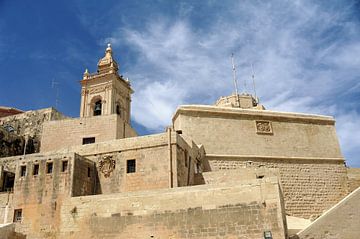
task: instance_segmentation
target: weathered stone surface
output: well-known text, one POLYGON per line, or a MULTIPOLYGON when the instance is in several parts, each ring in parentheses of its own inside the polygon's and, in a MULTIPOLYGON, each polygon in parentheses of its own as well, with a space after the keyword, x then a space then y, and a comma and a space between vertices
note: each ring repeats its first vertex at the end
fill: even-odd
POLYGON ((6 130, 2 127, 0 125, 0 157, 5 157, 23 154, 24 152, 24 146, 25 142, 24 138, 6 130))
POLYGON ((360 168, 347 168, 347 172, 348 188, 349 192, 351 192, 360 187, 360 168))
POLYGON ((72 198, 64 202, 61 213, 63 226, 60 232, 61 238, 79 238, 79 236, 87 238, 139 238, 262 238, 264 231, 271 231, 274 238, 286 238, 286 226, 281 204, 279 187, 276 178, 265 180, 260 179, 245 181, 241 184, 230 184, 225 186, 209 185, 173 189, 146 191, 134 193, 72 198), (68 213, 75 208, 76 212, 68 213), (264 195, 261 191, 269 193, 264 195))
POLYGON ((309 238, 316 239, 326 239, 341 238, 354 239, 359 238, 360 230, 360 188, 358 188, 325 213, 306 228, 297 234, 299 239, 305 239, 309 238))
POLYGON ((25 239, 27 238, 26 235, 24 235, 20 233, 15 232, 15 224, 5 224, 1 225, 0 223, 0 238, 3 239, 25 239))
MULTIPOLYGON (((42 129, 44 122, 58 119, 62 119, 67 118, 53 108, 46 108, 46 109, 27 111, 23 113, 18 114, 0 118, 0 128, 5 129, 13 135, 18 136, 23 141, 22 145, 24 146, 26 140, 27 148, 27 153, 32 153, 40 151, 40 146, 42 131, 42 129)), ((15 150, 15 154, 11 154, 1 153, 7 151, 11 152, 13 147, 18 148, 18 143, 14 141, 14 146, 11 145, 7 146, 0 151, 0 157, 4 157, 9 156, 23 154, 23 150, 15 150), (8 146, 11 149, 7 149, 8 146)), ((0 147, 2 143, 0 138, 0 147)), ((0 136, 1 138, 1 130, 0 132, 0 136)))

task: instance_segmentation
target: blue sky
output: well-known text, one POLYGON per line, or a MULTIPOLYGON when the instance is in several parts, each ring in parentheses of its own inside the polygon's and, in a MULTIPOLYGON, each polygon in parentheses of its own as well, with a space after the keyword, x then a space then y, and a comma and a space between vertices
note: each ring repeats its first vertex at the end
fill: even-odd
POLYGON ((51 87, 51 80, 58 82, 59 96, 58 110, 75 118, 79 115, 80 87, 79 82, 85 69, 95 72, 98 59, 102 57, 107 43, 111 41, 115 56, 120 66, 120 73, 129 78, 135 91, 132 103, 132 119, 134 127, 142 134, 160 132, 171 123, 171 117, 179 104, 213 104, 219 96, 229 95, 233 91, 230 58, 231 52, 235 54, 240 91, 253 92, 251 87, 245 89, 244 84, 251 85, 251 62, 254 66, 258 97, 268 109, 275 110, 332 115, 337 119, 336 127, 342 149, 348 165, 360 167, 360 80, 360 4, 355 1, 234 1, 139 1, 78 1, 32 1, 0 0, 0 80, 1 86, 0 105, 10 106, 26 110, 55 106, 56 90, 51 87))

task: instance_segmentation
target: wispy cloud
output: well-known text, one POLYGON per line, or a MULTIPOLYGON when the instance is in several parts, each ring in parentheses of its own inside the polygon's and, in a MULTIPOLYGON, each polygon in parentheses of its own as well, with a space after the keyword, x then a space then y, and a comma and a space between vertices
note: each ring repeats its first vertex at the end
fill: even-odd
POLYGON ((264 105, 269 109, 334 115, 338 120, 338 130, 345 155, 350 157, 360 153, 360 131, 353 122, 360 122, 358 105, 349 106, 348 101, 355 95, 360 94, 359 80, 360 70, 360 31, 357 20, 353 18, 355 11, 349 3, 335 2, 327 2, 322 5, 311 1, 275 1, 268 3, 253 1, 242 1, 237 4, 216 10, 216 5, 211 8, 214 12, 206 27, 198 27, 191 18, 196 11, 188 7, 182 9, 183 13, 180 18, 163 17, 149 20, 144 31, 126 27, 118 28, 106 41, 112 41, 116 46, 125 45, 138 55, 136 63, 124 73, 132 78, 135 90, 133 105, 133 114, 136 121, 152 130, 162 130, 164 126, 170 123, 171 116, 180 103, 201 103, 212 104, 220 95, 227 95, 232 92, 230 56, 233 51, 236 57, 239 78, 243 90, 252 91, 250 79, 252 62, 255 68, 257 91, 264 105), (247 89, 243 89, 245 80, 247 80, 247 89), (351 107, 357 108, 351 112, 351 107))

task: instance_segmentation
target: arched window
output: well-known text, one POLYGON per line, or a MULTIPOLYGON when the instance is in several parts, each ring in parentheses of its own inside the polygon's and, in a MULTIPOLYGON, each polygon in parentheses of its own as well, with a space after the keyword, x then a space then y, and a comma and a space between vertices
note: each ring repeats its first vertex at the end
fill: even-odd
POLYGON ((99 100, 95 102, 94 111, 94 116, 101 115, 102 107, 102 105, 101 100, 99 100))
POLYGON ((121 115, 121 110, 119 105, 117 103, 116 108, 116 114, 121 115))

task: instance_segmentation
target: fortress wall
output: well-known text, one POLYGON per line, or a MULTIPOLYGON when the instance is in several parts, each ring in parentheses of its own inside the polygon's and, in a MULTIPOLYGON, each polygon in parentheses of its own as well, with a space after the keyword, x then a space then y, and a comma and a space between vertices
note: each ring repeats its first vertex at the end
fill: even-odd
POLYGON ((120 117, 115 114, 110 115, 105 115, 101 116, 80 118, 51 121, 44 123, 43 128, 43 134, 41 140, 41 152, 45 152, 79 145, 79 146, 83 144, 83 138, 95 137, 95 142, 100 142, 117 139, 118 137, 123 139, 123 136, 133 136, 135 132, 129 131, 129 129, 120 117), (127 131, 123 134, 124 126, 127 131))
POLYGON ((359 187, 360 187, 360 168, 347 168, 347 169, 348 187, 350 193, 359 187))
POLYGON ((221 170, 207 172, 203 172, 202 175, 203 183, 206 184, 215 184, 232 182, 236 182, 241 183, 242 181, 258 179, 272 177, 278 177, 279 179, 279 171, 278 169, 256 168, 235 168, 237 169, 221 170))
POLYGON ((329 239, 338 238, 355 239, 359 238, 360 230, 360 187, 350 194, 340 202, 325 213, 306 228, 298 233, 298 239, 305 239, 309 238, 314 239, 329 239))
POLYGON ((206 106, 181 106, 177 111, 173 119, 174 130, 181 130, 183 134, 191 138, 195 143, 204 145, 207 154, 228 155, 245 155, 295 157, 313 157, 343 159, 340 149, 334 125, 335 121, 332 117, 289 113, 283 113, 264 110, 251 110, 235 108, 226 108, 206 106), (266 131, 265 123, 268 123, 270 131, 266 131))
POLYGON ((342 199, 347 193, 347 186, 346 169, 342 162, 335 161, 313 160, 304 160, 264 159, 257 159, 251 158, 247 159, 225 158, 208 158, 211 170, 216 171, 230 170, 242 168, 263 168, 278 169, 284 197, 286 211, 289 215, 298 217, 307 218, 318 216, 342 199))
POLYGON ((252 238, 262 238, 265 230, 271 231, 274 239, 285 238, 284 212, 281 204, 279 187, 276 178, 264 180, 250 180, 242 184, 214 185, 204 185, 191 187, 106 195, 101 195, 72 198, 64 202, 61 211, 61 221, 59 238, 126 238, 215 238, 237 238, 241 237, 252 238))

